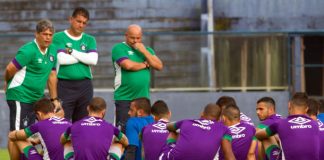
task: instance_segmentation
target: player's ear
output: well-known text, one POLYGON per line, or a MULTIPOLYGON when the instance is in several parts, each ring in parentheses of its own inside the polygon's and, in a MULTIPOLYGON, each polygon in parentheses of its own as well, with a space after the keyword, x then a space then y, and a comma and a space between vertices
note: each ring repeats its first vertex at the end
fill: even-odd
POLYGON ((89 104, 87 107, 87 112, 90 113, 89 104))

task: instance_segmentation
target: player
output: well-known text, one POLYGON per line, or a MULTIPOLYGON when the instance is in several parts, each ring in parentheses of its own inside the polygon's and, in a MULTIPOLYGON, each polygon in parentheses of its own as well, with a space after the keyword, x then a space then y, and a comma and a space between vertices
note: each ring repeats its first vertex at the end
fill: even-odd
MULTIPOLYGON (((261 97, 257 102, 256 108, 256 112, 258 117, 261 122, 257 125, 257 130, 263 129, 269 126, 277 121, 282 119, 282 115, 276 114, 275 101, 270 97, 261 97)), ((258 148, 260 159, 279 159, 279 155, 281 151, 279 144, 279 138, 275 135, 265 139, 259 143, 258 148)))
POLYGON ((162 100, 157 100, 153 105, 151 109, 151 114, 153 115, 155 122, 144 127, 141 132, 142 147, 142 158, 146 160, 156 160, 158 159, 163 146, 165 145, 167 137, 169 133, 169 132, 166 128, 166 126, 169 121, 171 117, 171 113, 166 103, 162 100))
MULTIPOLYGON (((240 121, 240 112, 239 108, 235 105, 227 105, 222 111, 221 118, 223 123, 227 126, 228 126, 231 132, 232 140, 232 147, 236 160, 254 160, 256 159, 255 154, 255 152, 257 144, 257 140, 254 136, 256 131, 254 127, 250 125, 240 121)), ((220 152, 219 157, 220 160, 223 160, 224 158, 223 152, 220 152)))
POLYGON ((28 127, 22 130, 10 132, 8 138, 12 141, 16 143, 19 148, 21 152, 23 152, 28 159, 33 160, 39 158, 43 159, 47 159, 64 160, 63 153, 63 148, 59 141, 61 135, 71 124, 69 121, 63 118, 56 117, 54 111, 55 107, 52 103, 49 98, 43 98, 36 102, 34 106, 34 111, 39 122, 28 127), (26 139, 30 137, 35 134, 38 134, 44 151, 44 156, 38 155, 35 149, 29 141, 26 139))
POLYGON ((224 153, 225 159, 235 159, 234 155, 232 151, 231 144, 232 137, 230 136, 230 132, 228 128, 218 121, 220 114, 220 107, 214 104, 208 104, 204 109, 200 119, 188 120, 184 120, 167 124, 167 128, 170 132, 167 141, 167 145, 164 146, 162 152, 160 156, 160 160, 182 160, 186 159, 195 160, 210 160, 214 158, 218 149, 221 146, 224 153), (180 129, 179 133, 175 132, 180 129))
POLYGON ((149 99, 145 98, 136 98, 138 99, 134 99, 131 103, 130 109, 128 113, 131 118, 129 118, 126 124, 126 135, 129 140, 129 145, 126 149, 125 154, 125 160, 132 160, 136 159, 137 160, 141 160, 141 152, 142 144, 139 138, 140 132, 143 128, 145 126, 154 122, 154 121, 153 117, 149 114, 151 114, 151 108, 149 99))
POLYGON ((289 116, 285 119, 280 120, 272 124, 264 129, 257 131, 256 136, 260 141, 271 136, 277 133, 279 137, 281 142, 282 152, 282 159, 286 159, 311 160, 319 160, 319 131, 317 122, 313 120, 306 115, 308 109, 307 104, 308 96, 304 93, 299 92, 294 94, 292 98, 288 104, 288 108, 289 116))
POLYGON ((113 143, 113 138, 125 147, 129 144, 126 136, 110 123, 106 122, 103 118, 106 112, 106 104, 105 100, 99 97, 94 97, 90 102, 87 108, 90 115, 76 122, 64 132, 61 137, 61 143, 64 144, 70 141, 72 142, 74 153, 65 153, 65 159, 69 159, 73 158, 79 160, 102 160, 107 159, 110 151, 111 159, 120 159, 123 152, 120 144, 120 148, 115 147, 111 148, 111 144, 113 143))
MULTIPOLYGON (((229 96, 221 96, 216 102, 216 103, 220 108, 221 106, 221 109, 225 107, 227 105, 231 105, 229 104, 236 105, 236 102, 234 98, 229 96)), ((241 121, 242 121, 253 126, 254 126, 254 124, 251 118, 246 115, 242 112, 241 111, 240 116, 241 121)))

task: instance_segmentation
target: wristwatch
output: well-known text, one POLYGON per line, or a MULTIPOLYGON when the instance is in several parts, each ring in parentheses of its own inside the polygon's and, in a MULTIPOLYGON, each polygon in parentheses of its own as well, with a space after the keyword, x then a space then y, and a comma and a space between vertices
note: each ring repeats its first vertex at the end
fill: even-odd
POLYGON ((70 55, 73 51, 73 49, 72 48, 68 48, 68 52, 70 55))
POLYGON ((53 98, 51 98, 50 101, 52 102, 56 100, 60 101, 58 100, 61 100, 57 97, 53 98))

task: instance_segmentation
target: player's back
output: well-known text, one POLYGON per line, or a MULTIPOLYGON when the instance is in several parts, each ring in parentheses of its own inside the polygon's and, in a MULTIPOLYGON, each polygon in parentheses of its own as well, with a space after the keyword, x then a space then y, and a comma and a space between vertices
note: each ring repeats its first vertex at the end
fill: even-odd
POLYGON ((174 159, 179 159, 204 160, 213 159, 217 151, 220 146, 222 140, 225 135, 230 136, 228 128, 219 122, 201 119, 195 120, 185 120, 177 122, 176 125, 180 130, 179 136, 177 140, 176 145, 173 152, 174 159))
MULTIPOLYGON (((230 126, 229 125, 230 132, 231 130, 232 142, 231 141, 233 152, 237 160, 246 160, 250 146, 254 137, 256 131, 254 127, 252 125, 244 123, 245 122, 240 122, 240 123, 230 126)), ((219 159, 222 160, 224 159, 224 156, 222 151, 220 149, 219 159)))
POLYGON ((145 154, 145 160, 157 160, 162 149, 162 148, 166 143, 166 142, 169 132, 166 128, 167 121, 160 120, 152 124, 145 126, 142 130, 142 134, 141 132, 142 138, 142 142, 145 154))
POLYGON ((285 159, 289 159, 308 160, 312 159, 313 160, 318 160, 319 156, 319 131, 317 122, 304 115, 291 115, 284 119, 279 121, 273 124, 269 127, 271 131, 268 130, 268 132, 273 132, 278 133, 279 138, 281 142, 282 148, 282 154, 285 159))
POLYGON ((70 133, 71 133, 71 139, 74 150, 75 159, 82 160, 89 160, 106 159, 108 155, 108 151, 112 142, 113 135, 119 135, 119 130, 104 120, 96 117, 86 117, 76 122, 72 125, 70 133))
POLYGON ((319 129, 319 139, 320 151, 319 155, 320 153, 319 157, 324 158, 324 126, 323 121, 322 123, 319 119, 318 121, 319 129))
POLYGON ((42 144, 44 152, 44 159, 64 160, 63 153, 63 147, 60 142, 60 137, 66 130, 71 124, 69 121, 64 118, 55 117, 51 117, 51 118, 44 120, 40 121, 37 123, 33 125, 28 128, 29 129, 28 134, 30 134, 38 132, 40 134, 38 134, 42 144))

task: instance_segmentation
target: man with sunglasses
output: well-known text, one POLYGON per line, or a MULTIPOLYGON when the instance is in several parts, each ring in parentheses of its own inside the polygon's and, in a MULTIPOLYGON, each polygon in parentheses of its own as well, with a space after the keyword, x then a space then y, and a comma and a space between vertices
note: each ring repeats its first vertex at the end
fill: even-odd
MULTIPOLYGON (((63 132, 70 126, 71 126, 71 122, 70 122, 64 118, 57 117, 54 112, 55 108, 54 104, 47 98, 43 98, 36 102, 33 109, 38 120, 38 122, 24 129, 10 132, 7 138, 18 146, 20 152, 24 154, 27 159, 35 160, 42 159, 49 159, 62 160, 64 159, 63 152, 63 147, 60 143, 60 137, 63 132), (39 155, 36 149, 28 139, 30 137, 35 134, 38 134, 38 139, 39 137, 44 152, 43 157, 39 155)), ((19 155, 11 155, 11 157, 16 157, 19 155)))

